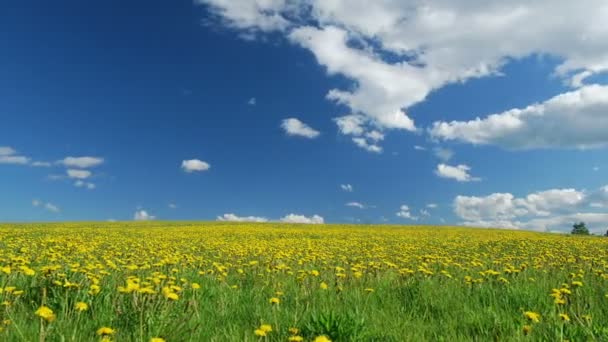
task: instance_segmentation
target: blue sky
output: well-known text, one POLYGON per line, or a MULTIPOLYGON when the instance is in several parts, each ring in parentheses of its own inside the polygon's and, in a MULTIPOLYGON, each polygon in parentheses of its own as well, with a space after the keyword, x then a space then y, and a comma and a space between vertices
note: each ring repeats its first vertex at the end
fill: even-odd
POLYGON ((182 220, 281 220, 291 222, 343 222, 417 224, 463 224, 564 232, 574 221, 585 220, 595 232, 608 229, 607 149, 608 143, 608 48, 603 44, 608 38, 606 3, 589 0, 589 6, 570 7, 567 1, 549 1, 505 7, 494 1, 473 5, 466 1, 440 1, 429 7, 418 1, 379 1, 372 6, 362 1, 198 0, 192 1, 109 1, 84 4, 78 1, 12 3, 0 5, 3 14, 0 40, 0 221, 124 220, 143 219, 182 220), (571 24, 551 18, 565 14, 586 20, 571 24))

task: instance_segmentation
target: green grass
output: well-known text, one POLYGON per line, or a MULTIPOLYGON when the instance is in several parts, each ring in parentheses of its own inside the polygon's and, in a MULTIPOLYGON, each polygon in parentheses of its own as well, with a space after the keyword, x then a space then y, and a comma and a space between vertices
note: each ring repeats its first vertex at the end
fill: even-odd
POLYGON ((162 337, 169 341, 287 341, 291 335, 288 328, 296 327, 308 342, 323 334, 335 341, 553 341, 608 341, 608 251, 608 239, 562 236, 524 232, 453 228, 357 226, 285 226, 252 224, 142 223, 90 224, 0 226, 0 266, 11 266, 11 274, 0 273, 3 291, 0 302, 6 301, 0 309, 0 321, 9 320, 0 333, 0 341, 98 341, 97 330, 104 326, 115 329, 114 341, 148 341, 153 337, 162 337), (170 279, 162 279, 155 295, 118 292, 128 277, 138 277, 142 281, 159 275, 175 276, 175 283, 182 287, 177 301, 168 300, 160 292, 170 279), (555 305, 550 291, 567 283, 572 292, 565 305, 555 305), (33 314, 42 304, 51 307, 57 318, 49 323, 33 314), (273 331, 263 338, 253 332, 262 324, 271 324, 273 331), (524 318, 524 311, 533 311, 542 315, 538 324, 524 318), (97 278, 102 289, 96 296, 88 293, 93 278, 97 278), (19 272, 21 264, 36 270, 36 275, 28 276, 19 272), (88 303, 90 310, 79 312, 73 306, 80 301, 88 303), (25 292, 17 296, 6 291, 9 285, 25 292), (56 265, 60 268, 45 275, 42 267, 56 265), (558 313, 568 313, 571 322, 562 322, 558 313), (78 284, 77 288, 64 287, 65 280, 78 284), (336 276, 335 267, 344 267, 343 276, 336 276), (278 306, 269 303, 271 297, 280 297, 278 306), (479 274, 490 269, 498 271, 497 275, 479 274), (466 276, 479 279, 479 283, 465 281, 466 276), (527 336, 523 329, 527 324, 533 328, 527 336), (199 290, 190 288, 193 281, 201 285, 199 290), (573 281, 582 281, 583 287, 573 287, 573 281), (510 266, 518 272, 510 273, 503 271, 510 266), (354 275, 357 269, 363 270, 361 278, 354 275), (129 270, 128 265, 138 265, 138 270, 129 270), (319 288, 322 281, 328 285, 327 289, 319 288), (433 273, 425 275, 421 267, 433 273))

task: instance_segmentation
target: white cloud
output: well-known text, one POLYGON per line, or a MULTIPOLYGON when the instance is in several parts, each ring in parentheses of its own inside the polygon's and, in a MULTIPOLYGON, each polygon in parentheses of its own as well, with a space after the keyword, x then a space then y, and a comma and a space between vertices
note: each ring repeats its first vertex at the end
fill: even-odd
POLYGON ((440 148, 438 147, 433 150, 435 156, 439 159, 444 163, 448 161, 453 157, 454 153, 452 150, 445 148, 440 148))
POLYGON ((435 122, 430 131, 431 135, 435 138, 446 140, 453 140, 482 145, 490 144, 512 149, 555 148, 578 148, 582 149, 608 146, 608 102, 608 86, 590 85, 576 90, 558 95, 542 103, 531 105, 525 108, 517 108, 469 121, 435 122))
POLYGON ((420 209, 420 211, 419 209, 420 215, 430 217, 428 216, 432 216, 431 215, 429 211, 424 209, 420 209))
POLYGON ((453 179, 459 182, 464 182, 479 181, 481 178, 471 176, 468 172, 472 169, 469 166, 462 164, 456 166, 452 166, 445 164, 438 164, 435 173, 440 177, 444 178, 453 179))
POLYGON ((353 192, 354 189, 353 188, 351 184, 341 184, 340 187, 343 191, 349 192, 353 192))
POLYGON ((17 153, 14 149, 8 146, 0 146, 0 156, 8 156, 13 155, 17 153))
POLYGON ((67 172, 68 177, 76 179, 85 179, 89 178, 92 174, 90 171, 86 170, 69 169, 65 171, 67 172))
POLYGON ((296 118, 289 118, 282 121, 281 126, 285 131, 287 135, 294 136, 300 136, 308 138, 313 139, 319 136, 320 132, 312 128, 298 119, 296 118))
POLYGON ((593 171, 598 171, 601 169, 597 166, 595 166, 591 169, 593 169, 593 171))
POLYGON ((425 206, 430 209, 434 209, 438 207, 438 205, 434 203, 430 203, 425 206))
POLYGON ((24 156, 12 155, 0 155, 0 164, 8 164, 25 165, 29 163, 30 159, 30 158, 24 156))
POLYGON ((152 215, 149 214, 146 210, 140 209, 141 210, 137 210, 134 215, 134 220, 139 221, 145 221, 152 220, 156 219, 156 217, 152 215))
POLYGON ((416 146, 415 144, 414 149, 420 151, 425 151, 426 149, 425 147, 417 145, 416 146))
POLYGON ((38 167, 51 167, 52 165, 52 163, 48 162, 36 161, 31 163, 31 166, 38 167))
POLYGON ((407 219, 414 220, 414 221, 418 220, 418 217, 412 215, 410 210, 409 206, 405 205, 403 205, 399 208, 401 209, 396 213, 396 216, 407 219))
POLYGON ((51 212, 56 213, 60 212, 60 208, 57 206, 49 202, 43 202, 37 199, 33 199, 35 200, 32 200, 32 205, 35 207, 41 207, 51 212))
POLYGON ((198 159, 193 159, 189 160, 183 160, 181 166, 181 167, 184 171, 189 173, 196 172, 200 172, 205 171, 210 169, 210 164, 204 161, 202 161, 198 159))
POLYGON ((365 209, 367 206, 359 202, 349 202, 345 204, 346 206, 359 208, 360 209, 365 209))
POLYGON ((104 163, 104 158, 86 156, 82 157, 73 157, 69 156, 57 162, 58 163, 70 168, 88 168, 95 167, 104 163))
MULTIPOLYGON (((603 0, 586 0, 581 4, 567 0, 514 0, 507 3, 499 1, 441 0, 434 1, 404 0, 369 1, 365 0, 312 0, 301 2, 286 0, 197 0, 196 3, 208 5, 213 13, 220 17, 225 25, 252 38, 256 33, 279 32, 292 42, 312 52, 319 64, 325 67, 328 74, 338 74, 352 80, 352 84, 342 89, 331 89, 326 98, 349 107, 350 113, 365 117, 365 130, 388 129, 415 130, 414 122, 404 110, 424 100, 429 93, 450 84, 470 79, 500 74, 503 66, 511 61, 534 55, 556 57, 562 62, 554 69, 554 74, 565 79, 574 87, 584 87, 590 77, 608 69, 608 28, 605 24, 608 20, 608 3, 603 0)), ((591 138, 572 142, 578 146, 599 143, 591 138)), ((539 142, 531 141, 530 145, 554 143, 542 136, 539 142)), ((510 124, 500 121, 500 126, 510 124)))
POLYGON ((524 197, 518 198, 509 193, 495 193, 484 197, 470 196, 457 196, 454 200, 454 211, 457 216, 464 220, 463 224, 467 225, 487 227, 517 228, 546 231, 569 231, 573 223, 577 221, 583 221, 589 224, 594 229, 598 231, 608 227, 608 214, 593 212, 585 212, 589 207, 597 208, 608 202, 608 192, 604 187, 592 192, 581 191, 574 189, 552 189, 529 194, 524 197))
POLYGON ((217 219, 219 221, 241 222, 268 222, 268 219, 264 217, 250 216, 246 216, 244 217, 238 216, 232 213, 228 213, 221 216, 218 216, 217 219))
POLYGON ((96 185, 93 183, 83 181, 79 179, 73 184, 77 187, 83 187, 87 189, 92 190, 96 188, 96 185))
POLYGON ((280 219, 281 222, 291 223, 312 224, 323 224, 324 222, 324 218, 318 215, 314 215, 310 217, 307 217, 303 215, 293 214, 293 213, 285 216, 280 219))
POLYGON ((174 203, 169 203, 168 206, 170 209, 177 209, 178 207, 178 205, 174 203))
POLYGON ((380 146, 374 143, 370 143, 369 141, 364 138, 358 137, 354 137, 356 138, 352 138, 352 140, 357 146, 370 152, 376 153, 380 153, 384 150, 380 146))
POLYGON ((253 106, 256 105, 256 99, 257 98, 253 97, 248 100, 248 104, 253 106))

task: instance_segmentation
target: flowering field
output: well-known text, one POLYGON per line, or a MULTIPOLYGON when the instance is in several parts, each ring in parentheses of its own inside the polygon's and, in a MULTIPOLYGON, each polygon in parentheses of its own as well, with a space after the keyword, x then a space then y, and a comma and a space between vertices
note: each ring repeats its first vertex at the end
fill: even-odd
POLYGON ((355 341, 488 340, 608 340, 608 238, 576 237, 524 232, 441 227, 323 226, 264 224, 138 222, 134 223, 108 223, 0 225, 1 340, 6 341, 268 341, 355 341))

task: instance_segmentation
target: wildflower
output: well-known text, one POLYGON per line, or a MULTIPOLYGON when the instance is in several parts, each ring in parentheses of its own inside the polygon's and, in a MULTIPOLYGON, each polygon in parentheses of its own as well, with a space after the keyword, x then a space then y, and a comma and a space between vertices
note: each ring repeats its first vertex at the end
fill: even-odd
POLYGON ((199 289, 202 287, 197 283, 191 283, 191 288, 195 290, 199 289))
POLYGON ((296 335, 301 331, 298 328, 292 327, 288 330, 292 335, 296 335))
POLYGON ((535 323, 539 323, 540 321, 540 314, 530 311, 526 311, 525 313, 524 311, 524 316, 529 320, 535 323))
POLYGON ((158 337, 153 337, 155 338, 151 338, 150 341, 151 342, 166 342, 166 340, 162 338, 158 337))
POLYGON ((331 338, 330 340, 327 336, 324 335, 323 335, 316 337, 313 342, 331 342, 331 338))
POLYGON ((573 281, 572 284, 573 287, 581 287, 583 286, 583 282, 579 281, 573 281))
POLYGON ((526 336, 530 334, 532 330, 532 326, 528 325, 524 325, 522 329, 524 335, 526 335, 526 336))
POLYGON ((288 338, 288 342, 300 342, 304 341, 304 338, 302 336, 294 335, 295 336, 291 336, 288 338))
POLYGON ((569 322, 570 320, 569 316, 567 314, 563 313, 562 313, 560 314, 559 315, 560 319, 565 322, 569 322))
POLYGON ((51 309, 46 306, 42 306, 36 310, 35 314, 40 317, 44 319, 49 322, 52 322, 56 317, 54 313, 51 309))
POLYGON ((280 299, 276 297, 272 297, 274 298, 270 298, 269 302, 272 304, 278 304, 280 303, 280 299))
POLYGON ((80 311, 84 311, 88 310, 89 307, 87 303, 83 302, 77 302, 75 305, 76 310, 80 311))
POLYGON ((374 289, 372 288, 366 288, 365 291, 369 293, 375 292, 374 291, 374 289))
POLYGON ((328 286, 325 282, 321 282, 320 284, 320 288, 323 290, 325 290, 329 287, 328 286))
POLYGON ((109 327, 102 327, 98 329, 96 333, 100 336, 106 336, 113 335, 115 332, 115 330, 109 327))
POLYGON ((272 331, 272 326, 267 324, 262 324, 260 327, 260 329, 267 333, 272 331))
POLYGON ((6 274, 11 274, 11 267, 9 266, 2 266, 4 267, 0 267, 0 271, 6 274))
POLYGON ((255 329, 254 332, 255 335, 260 337, 264 337, 268 335, 267 334, 264 330, 260 329, 255 329))

